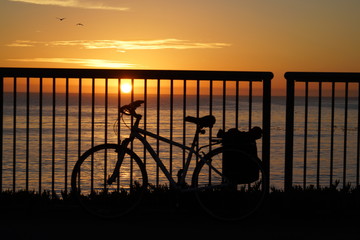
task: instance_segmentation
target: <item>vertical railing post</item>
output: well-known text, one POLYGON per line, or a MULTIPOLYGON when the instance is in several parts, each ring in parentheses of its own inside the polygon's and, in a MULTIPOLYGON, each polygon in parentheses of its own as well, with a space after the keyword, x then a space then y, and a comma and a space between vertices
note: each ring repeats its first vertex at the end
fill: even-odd
MULTIPOLYGON (((249 87, 248 102, 248 104, 249 102, 248 109, 249 114, 248 117, 249 115, 248 126, 249 131, 252 127, 252 120, 253 104, 253 84, 251 79, 249 82, 249 87)), ((265 83, 265 80, 264 81, 265 83)))
POLYGON ((55 192, 55 158, 56 150, 55 152, 56 142, 56 136, 55 138, 56 130, 56 78, 53 78, 52 84, 52 168, 51 166, 52 178, 51 186, 52 194, 56 193, 55 192))
POLYGON ((320 186, 320 177, 321 151, 321 136, 322 110, 322 83, 323 82, 319 81, 318 104, 318 113, 317 132, 317 155, 316 174, 316 186, 319 190, 320 186))
POLYGON ((0 192, 2 192, 2 180, 3 162, 3 104, 4 96, 3 89, 4 79, 2 76, 0 79, 0 117, 0 192))
POLYGON ((307 81, 305 84, 305 107, 304 112, 305 110, 304 117, 304 159, 303 180, 303 184, 304 190, 306 186, 307 170, 307 151, 308 145, 307 147, 308 139, 308 119, 309 93, 309 85, 307 81))
MULTIPOLYGON (((295 93, 294 88, 294 80, 292 79, 287 79, 287 85, 286 108, 286 124, 285 147, 285 187, 285 191, 290 190, 292 187, 293 169, 293 144, 294 122, 294 97, 295 93)), ((286 75, 285 73, 285 77, 286 79, 286 75)))
MULTIPOLYGON (((147 122, 148 98, 148 80, 146 79, 144 79, 144 104, 143 121, 144 130, 147 130, 147 122)), ((146 170, 147 165, 146 148, 144 145, 143 152, 143 160, 146 170)), ((145 137, 144 135, 145 139, 146 139, 146 134, 145 137)), ((121 105, 119 102, 119 106, 121 105)), ((117 119, 120 119, 120 115, 119 118, 117 119)), ((120 136, 120 135, 121 134, 117 135, 120 136)), ((119 85, 120 87, 120 84, 119 85)))
POLYGON ((264 79, 263 82, 263 127, 262 125, 263 130, 263 134, 262 155, 262 160, 264 165, 266 176, 265 174, 266 178, 265 180, 267 184, 267 188, 266 191, 269 191, 270 182, 270 138, 271 116, 271 79, 264 79))
POLYGON ((222 105, 223 103, 222 110, 223 113, 222 118, 222 128, 225 132, 226 128, 226 82, 227 81, 223 80, 223 84, 222 99, 222 105))
POLYGON ((347 140, 348 122, 348 118, 349 92, 349 83, 347 80, 345 83, 345 104, 344 123, 344 141, 343 160, 343 186, 344 190, 346 186, 346 182, 347 160, 347 140))
POLYGON ((334 131, 335 121, 335 82, 332 82, 331 93, 332 91, 331 98, 331 123, 330 148, 330 186, 334 185, 333 184, 333 175, 334 157, 334 137, 335 129, 334 131))
MULTIPOLYGON (((160 79, 157 79, 157 94, 156 98, 157 98, 156 119, 156 134, 159 135, 160 135, 160 108, 161 100, 160 96, 161 92, 161 83, 160 79)), ((159 181, 160 175, 160 168, 158 164, 156 164, 156 186, 158 187, 160 183, 159 181)), ((156 141, 156 152, 159 157, 160 155, 160 142, 158 138, 156 141)))
POLYGON ((16 132, 17 126, 17 120, 16 122, 17 116, 17 77, 14 77, 13 90, 13 132, 13 187, 12 189, 14 193, 16 189, 16 158, 17 156, 16 152, 17 144, 16 138, 17 140, 17 130, 16 132))
POLYGON ((360 182, 359 179, 360 181, 360 81, 358 84, 358 111, 357 122, 358 120, 357 129, 357 146, 356 167, 356 186, 359 186, 360 182))
MULTIPOLYGON (((186 123, 185 119, 186 115, 186 111, 187 99, 186 100, 187 92, 187 84, 186 80, 183 80, 183 112, 182 116, 183 124, 183 130, 182 134, 183 138, 183 145, 186 145, 186 123)), ((186 159, 186 152, 184 148, 182 156, 183 154, 182 164, 182 168, 184 168, 186 159)))
POLYGON ((64 156, 65 160, 64 173, 65 182, 64 185, 65 189, 65 193, 69 192, 68 191, 68 157, 69 149, 68 151, 69 143, 69 100, 69 78, 66 78, 65 87, 65 147, 64 156))
POLYGON ((43 88, 43 79, 44 78, 40 77, 39 82, 39 161, 38 159, 39 167, 38 172, 39 184, 38 189, 40 194, 42 190, 42 153, 43 131, 43 88))
MULTIPOLYGON (((170 130, 169 128, 170 134, 170 140, 173 141, 173 131, 174 107, 174 81, 172 78, 170 81, 170 130)), ((170 144, 169 162, 170 175, 172 176, 173 172, 173 145, 170 144)))
POLYGON ((236 90, 235 94, 236 96, 235 103, 236 101, 235 108, 235 128, 239 129, 239 84, 240 86, 239 81, 236 81, 236 90))
POLYGON ((30 161, 29 155, 29 151, 30 151, 29 147, 30 133, 29 135, 30 125, 30 81, 28 76, 26 79, 26 145, 25 143, 26 147, 26 173, 25 180, 26 178, 25 186, 25 190, 28 191, 29 189, 29 159, 30 161))

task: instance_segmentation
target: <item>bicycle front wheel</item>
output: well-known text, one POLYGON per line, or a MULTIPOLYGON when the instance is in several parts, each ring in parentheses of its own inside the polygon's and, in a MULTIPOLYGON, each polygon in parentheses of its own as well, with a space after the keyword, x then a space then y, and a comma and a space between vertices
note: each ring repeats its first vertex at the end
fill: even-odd
POLYGON ((196 197, 201 206, 207 213, 216 218, 222 220, 241 220, 256 212, 264 201, 266 190, 266 182, 265 173, 263 169, 261 161, 257 157, 253 157, 242 151, 235 149, 225 149, 221 147, 208 153, 197 165, 194 171, 192 182, 193 187, 198 188, 195 192, 196 197))
POLYGON ((120 160, 120 145, 114 144, 103 144, 94 147, 85 152, 79 159, 75 165, 72 174, 71 182, 72 190, 82 206, 89 212, 94 215, 104 218, 114 218, 122 216, 128 213, 136 207, 141 201, 143 194, 147 187, 148 179, 144 165, 138 156, 131 149, 125 149, 125 156, 120 160), (107 181, 114 170, 116 164, 119 159, 121 162, 119 173, 115 182, 109 185, 107 181))

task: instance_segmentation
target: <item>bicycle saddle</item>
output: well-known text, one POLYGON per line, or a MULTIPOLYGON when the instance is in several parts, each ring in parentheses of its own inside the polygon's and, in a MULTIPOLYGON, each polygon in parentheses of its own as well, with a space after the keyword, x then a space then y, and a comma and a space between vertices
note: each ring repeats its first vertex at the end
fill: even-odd
POLYGON ((189 116, 185 117, 185 121, 189 122, 194 123, 200 128, 203 129, 201 128, 207 127, 212 128, 216 121, 215 117, 211 115, 208 115, 200 118, 189 116))

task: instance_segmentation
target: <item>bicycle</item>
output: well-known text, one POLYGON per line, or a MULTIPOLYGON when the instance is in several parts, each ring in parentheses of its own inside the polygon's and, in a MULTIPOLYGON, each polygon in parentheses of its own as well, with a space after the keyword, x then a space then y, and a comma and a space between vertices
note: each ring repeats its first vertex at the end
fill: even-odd
POLYGON ((135 101, 119 108, 121 117, 127 116, 131 117, 130 135, 118 144, 103 144, 93 147, 82 154, 74 166, 71 178, 72 191, 86 210, 97 216, 105 218, 114 218, 126 215, 139 205, 145 193, 149 191, 148 175, 144 164, 138 155, 129 147, 135 139, 139 140, 167 178, 171 188, 181 192, 193 192, 197 201, 206 212, 217 219, 226 220, 238 220, 246 218, 258 210, 264 200, 266 189, 265 173, 260 159, 235 148, 226 148, 220 145, 207 153, 202 152, 204 148, 221 144, 221 138, 212 138, 210 144, 199 147, 199 136, 205 133, 205 128, 212 128, 216 120, 212 115, 199 118, 187 116, 185 121, 196 125, 193 141, 190 147, 157 135, 138 127, 143 115, 136 114, 136 110, 145 101, 135 101), (250 183, 239 184, 232 182, 232 178, 225 175, 223 169, 223 156, 227 154, 234 154, 240 159, 248 159, 256 165, 259 176, 257 180, 250 183), (188 152, 184 167, 179 171, 177 181, 172 176, 148 141, 147 136, 178 147, 188 152), (197 162, 192 175, 191 184, 186 183, 186 178, 190 164, 196 156, 197 162), (114 164, 114 169, 109 169, 110 162, 114 164))

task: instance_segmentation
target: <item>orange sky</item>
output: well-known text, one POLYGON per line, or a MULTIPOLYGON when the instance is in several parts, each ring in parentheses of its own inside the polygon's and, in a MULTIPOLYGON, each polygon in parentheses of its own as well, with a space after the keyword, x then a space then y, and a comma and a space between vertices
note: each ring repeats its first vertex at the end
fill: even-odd
POLYGON ((138 1, 98 0, 1 0, 0 5, 0 67, 40 67, 63 68, 102 68, 202 70, 263 71, 270 71, 274 73, 273 94, 283 94, 285 85, 283 74, 287 71, 331 71, 360 72, 360 29, 358 25, 360 21, 360 0, 329 0, 307 1, 279 0, 270 1, 216 0, 179 1, 151 0, 138 1))

